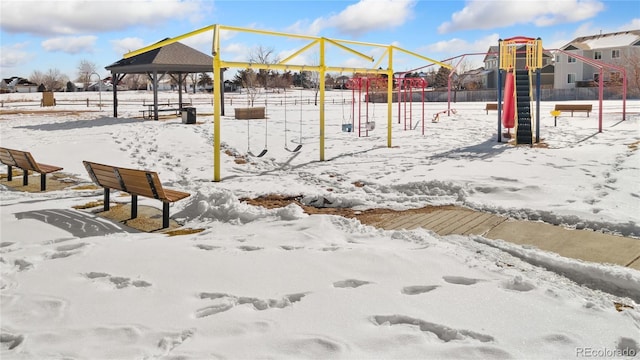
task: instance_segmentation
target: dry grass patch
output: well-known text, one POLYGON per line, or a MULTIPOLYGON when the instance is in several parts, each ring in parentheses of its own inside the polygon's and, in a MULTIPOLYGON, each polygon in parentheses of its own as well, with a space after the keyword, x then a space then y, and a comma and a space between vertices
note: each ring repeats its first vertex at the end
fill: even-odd
POLYGON ((206 229, 200 228, 196 229, 190 228, 180 228, 178 229, 166 231, 163 233, 169 236, 176 236, 192 234, 199 233, 205 230, 206 229))
POLYGON ((415 209, 401 210, 403 211, 382 208, 378 209, 356 210, 349 208, 339 208, 325 207, 321 208, 302 204, 300 200, 303 196, 285 196, 278 194, 270 194, 254 198, 241 198, 239 200, 251 205, 264 207, 269 209, 284 207, 292 203, 296 204, 302 208, 305 213, 310 214, 324 214, 337 215, 349 218, 355 218, 364 224, 372 224, 382 220, 383 216, 387 219, 391 216, 403 216, 408 214, 429 213, 439 210, 448 210, 456 208, 454 205, 430 206, 415 209))
MULTIPOLYGON (((22 170, 15 170, 11 172, 13 177, 11 181, 8 181, 7 174, 0 175, 0 184, 4 185, 13 190, 31 192, 41 192, 40 187, 40 174, 29 172, 28 185, 24 186, 23 183, 23 175, 22 170)), ((71 188, 81 183, 81 179, 69 174, 61 172, 54 172, 56 173, 47 174, 46 179, 46 188, 45 192, 60 190, 71 188)))
POLYGON ((80 210, 84 209, 88 209, 93 208, 100 206, 104 206, 104 202, 102 201, 93 201, 82 205, 78 205, 72 206, 72 208, 80 210))

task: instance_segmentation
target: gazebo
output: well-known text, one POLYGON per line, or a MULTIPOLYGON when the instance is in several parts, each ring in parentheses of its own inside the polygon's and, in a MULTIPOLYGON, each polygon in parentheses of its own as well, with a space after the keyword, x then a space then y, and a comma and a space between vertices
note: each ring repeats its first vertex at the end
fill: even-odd
POLYGON ((213 72, 213 58, 210 56, 178 42, 174 42, 165 46, 145 52, 129 58, 124 58, 104 68, 111 72, 113 83, 113 89, 114 117, 118 117, 117 110, 118 105, 117 98, 117 84, 123 79, 126 74, 147 74, 152 82, 153 86, 153 118, 158 121, 158 81, 167 74, 172 77, 178 82, 179 92, 178 104, 182 109, 182 88, 183 82, 188 74, 195 73, 213 72))

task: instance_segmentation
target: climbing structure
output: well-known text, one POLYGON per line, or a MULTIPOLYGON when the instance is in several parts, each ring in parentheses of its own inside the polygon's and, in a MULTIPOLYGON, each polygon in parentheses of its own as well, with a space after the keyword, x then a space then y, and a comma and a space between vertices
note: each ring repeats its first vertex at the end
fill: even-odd
MULTIPOLYGON (((503 102, 504 112, 500 111, 501 117, 499 124, 508 129, 515 128, 516 136, 516 144, 533 144, 533 114, 536 114, 536 142, 539 142, 539 105, 540 83, 540 69, 542 65, 542 43, 540 39, 536 39, 524 37, 515 37, 500 41, 499 53, 500 63, 500 70, 506 72, 505 87, 503 102), (532 92, 533 74, 536 74, 536 102, 535 113, 531 103, 534 97, 532 92)), ((502 133, 499 128, 499 140, 502 133)))

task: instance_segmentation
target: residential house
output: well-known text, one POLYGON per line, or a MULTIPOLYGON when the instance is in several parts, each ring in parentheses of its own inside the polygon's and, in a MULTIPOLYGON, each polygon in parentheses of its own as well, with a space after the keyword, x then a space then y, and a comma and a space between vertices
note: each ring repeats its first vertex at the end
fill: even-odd
MULTIPOLYGON (((633 59, 640 59, 640 29, 620 32, 578 37, 559 49, 571 53, 576 53, 576 58, 558 51, 555 56, 555 78, 554 87, 560 89, 567 89, 584 86, 596 86, 599 80, 600 69, 580 60, 578 56, 594 60, 598 62, 620 66, 629 66, 633 59)), ((603 75, 605 83, 616 82, 622 78, 620 72, 611 68, 604 68, 603 75)))
POLYGON ((19 77, 11 77, 13 78, 3 79, 0 84, 0 89, 2 89, 2 92, 8 92, 29 93, 38 91, 38 84, 33 83, 26 79, 19 77))

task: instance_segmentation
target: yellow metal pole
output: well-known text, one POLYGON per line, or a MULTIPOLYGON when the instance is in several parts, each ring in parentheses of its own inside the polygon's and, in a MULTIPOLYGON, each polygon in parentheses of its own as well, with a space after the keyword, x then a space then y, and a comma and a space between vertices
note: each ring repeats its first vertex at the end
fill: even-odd
POLYGON ((221 96, 220 92, 222 79, 220 79, 221 69, 219 34, 219 25, 215 25, 213 39, 213 76, 214 80, 213 83, 213 103, 214 113, 213 136, 214 140, 213 144, 214 146, 213 150, 214 166, 214 181, 217 182, 221 181, 220 171, 221 163, 221 138, 220 134, 221 122, 220 114, 221 112, 221 106, 220 102, 221 96))
POLYGON ((380 56, 378 60, 374 65, 373 68, 378 68, 383 60, 387 55, 390 49, 388 47, 380 56))
POLYGON ((320 140, 319 144, 320 152, 320 161, 325 161, 325 71, 325 39, 321 38, 319 43, 320 53, 319 85, 320 89, 320 140))
POLYGON ((277 64, 285 64, 289 61, 318 43, 319 40, 315 40, 310 43, 302 48, 283 60, 282 60, 277 64))
MULTIPOLYGON (((394 74, 393 69, 393 46, 389 46, 388 50, 388 70, 387 99, 387 136, 387 147, 390 148, 392 147, 392 107, 393 85, 393 78, 394 74)), ((399 105, 399 97, 398 99, 398 107, 399 105)))
POLYGON ((354 54, 373 62, 374 60, 373 58, 357 51, 343 45, 337 42, 330 39, 322 38, 326 41, 346 51, 354 54))
POLYGON ((265 35, 280 36, 292 38, 304 39, 315 40, 319 38, 316 36, 304 35, 279 32, 264 30, 253 29, 237 27, 222 25, 220 29, 225 30, 252 33, 265 35))
POLYGON ((421 59, 441 66, 450 69, 454 69, 451 65, 444 63, 438 61, 421 55, 411 51, 407 50, 395 46, 391 46, 395 49, 402 52, 407 54, 421 59))
POLYGON ((174 43, 186 38, 214 29, 214 27, 219 25, 211 25, 173 38, 172 38, 153 44, 131 52, 125 54, 122 58, 129 58, 149 51, 158 48, 174 43))

